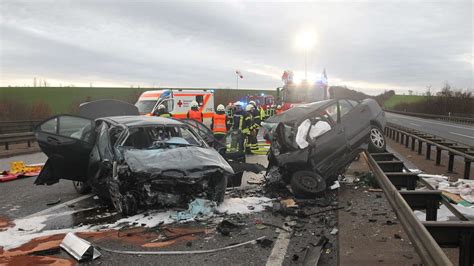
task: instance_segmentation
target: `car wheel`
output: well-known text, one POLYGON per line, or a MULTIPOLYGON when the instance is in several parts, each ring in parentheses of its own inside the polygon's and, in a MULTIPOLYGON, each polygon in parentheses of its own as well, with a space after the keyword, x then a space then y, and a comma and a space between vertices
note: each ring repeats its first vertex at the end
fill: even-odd
POLYGON ((225 192, 227 185, 227 177, 223 176, 215 176, 217 177, 212 177, 208 185, 208 199, 214 201, 218 204, 222 203, 224 200, 225 192))
POLYGON ((369 138, 369 143, 368 148, 369 152, 379 153, 384 152, 385 152, 386 146, 386 142, 385 137, 382 130, 377 126, 372 125, 371 128, 369 138))
POLYGON ((73 181, 73 185, 77 193, 84 195, 90 193, 91 191, 91 187, 88 183, 79 181, 73 181))
POLYGON ((311 171, 298 171, 293 174, 291 180, 291 187, 295 195, 305 198, 312 198, 318 195, 318 194, 326 189, 326 183, 324 179, 318 174, 311 171))
POLYGON ((122 214, 124 216, 131 216, 136 214, 138 210, 138 207, 137 202, 135 198, 132 194, 128 193, 127 194, 123 196, 121 194, 118 198, 117 196, 112 197, 112 202, 116 210, 122 214))

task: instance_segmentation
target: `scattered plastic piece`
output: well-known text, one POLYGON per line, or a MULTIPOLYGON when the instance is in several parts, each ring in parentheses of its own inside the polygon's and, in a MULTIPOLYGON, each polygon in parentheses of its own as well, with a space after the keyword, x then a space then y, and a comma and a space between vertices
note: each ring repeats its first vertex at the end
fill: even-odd
POLYGON ((171 216, 171 218, 177 221, 196 219, 205 219, 211 217, 216 207, 217 206, 215 202, 209 200, 203 199, 196 199, 190 203, 188 209, 188 210, 180 212, 176 214, 171 216))

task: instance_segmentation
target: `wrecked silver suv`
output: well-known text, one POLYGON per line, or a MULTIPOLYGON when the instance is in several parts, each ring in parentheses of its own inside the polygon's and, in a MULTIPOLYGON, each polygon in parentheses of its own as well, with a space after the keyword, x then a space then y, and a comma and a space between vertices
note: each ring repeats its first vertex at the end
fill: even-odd
POLYGON ((49 158, 35 182, 36 185, 45 184, 50 185, 62 179, 67 179, 89 184, 96 194, 103 199, 110 200, 118 211, 125 215, 135 214, 139 208, 145 208, 157 206, 185 205, 194 197, 205 197, 218 203, 223 201, 228 179, 231 183, 235 172, 222 156, 212 148, 187 124, 176 120, 156 117, 139 116, 135 106, 118 101, 100 101, 81 106, 84 117, 65 115, 61 115, 50 118, 38 125, 35 132, 39 146, 49 158), (120 114, 121 116, 102 117, 110 114, 120 114))
POLYGON ((385 124, 385 114, 376 101, 369 99, 357 101, 342 99, 336 100, 328 100, 299 105, 266 120, 262 125, 267 131, 266 137, 272 142, 268 157, 269 161, 267 172, 267 178, 275 178, 290 183, 293 191, 296 195, 303 197, 312 197, 325 190, 327 181, 336 179, 338 174, 342 172, 359 153, 365 149, 375 152, 384 152, 386 144, 383 132, 385 124))

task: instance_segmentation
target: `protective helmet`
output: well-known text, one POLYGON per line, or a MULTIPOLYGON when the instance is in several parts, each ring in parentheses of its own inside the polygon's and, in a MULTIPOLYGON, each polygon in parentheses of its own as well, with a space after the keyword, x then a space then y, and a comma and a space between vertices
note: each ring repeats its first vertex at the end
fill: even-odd
POLYGON ((250 111, 254 108, 253 105, 249 104, 245 107, 246 112, 247 111, 250 111))
POLYGON ((278 104, 277 109, 281 109, 282 108, 280 104, 279 106, 278 104))
POLYGON ((239 101, 238 101, 234 103, 234 106, 242 106, 242 103, 239 101))
POLYGON ((191 107, 198 107, 198 102, 194 100, 191 102, 191 107))
POLYGON ((275 108, 275 105, 273 104, 272 103, 271 108, 275 108))
POLYGON ((249 104, 255 106, 256 106, 256 102, 252 100, 253 101, 249 101, 249 104))
POLYGON ((158 110, 162 110, 166 109, 165 105, 161 104, 158 106, 158 110))
POLYGON ((224 105, 220 104, 217 106, 217 111, 225 111, 225 109, 224 105))

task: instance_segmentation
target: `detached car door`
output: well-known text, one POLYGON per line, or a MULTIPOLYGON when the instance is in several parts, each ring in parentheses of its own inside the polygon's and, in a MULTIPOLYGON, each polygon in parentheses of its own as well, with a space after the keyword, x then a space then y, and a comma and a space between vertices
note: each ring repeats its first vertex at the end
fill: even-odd
POLYGON ((48 119, 37 126, 35 130, 35 135, 38 143, 42 151, 47 155, 48 159, 46 163, 38 177, 35 181, 36 185, 45 184, 49 185, 59 181, 59 179, 66 179, 78 181, 85 181, 87 178, 87 173, 89 158, 89 154, 94 146, 95 138, 95 131, 94 122, 92 119, 68 115, 60 115, 48 119))

